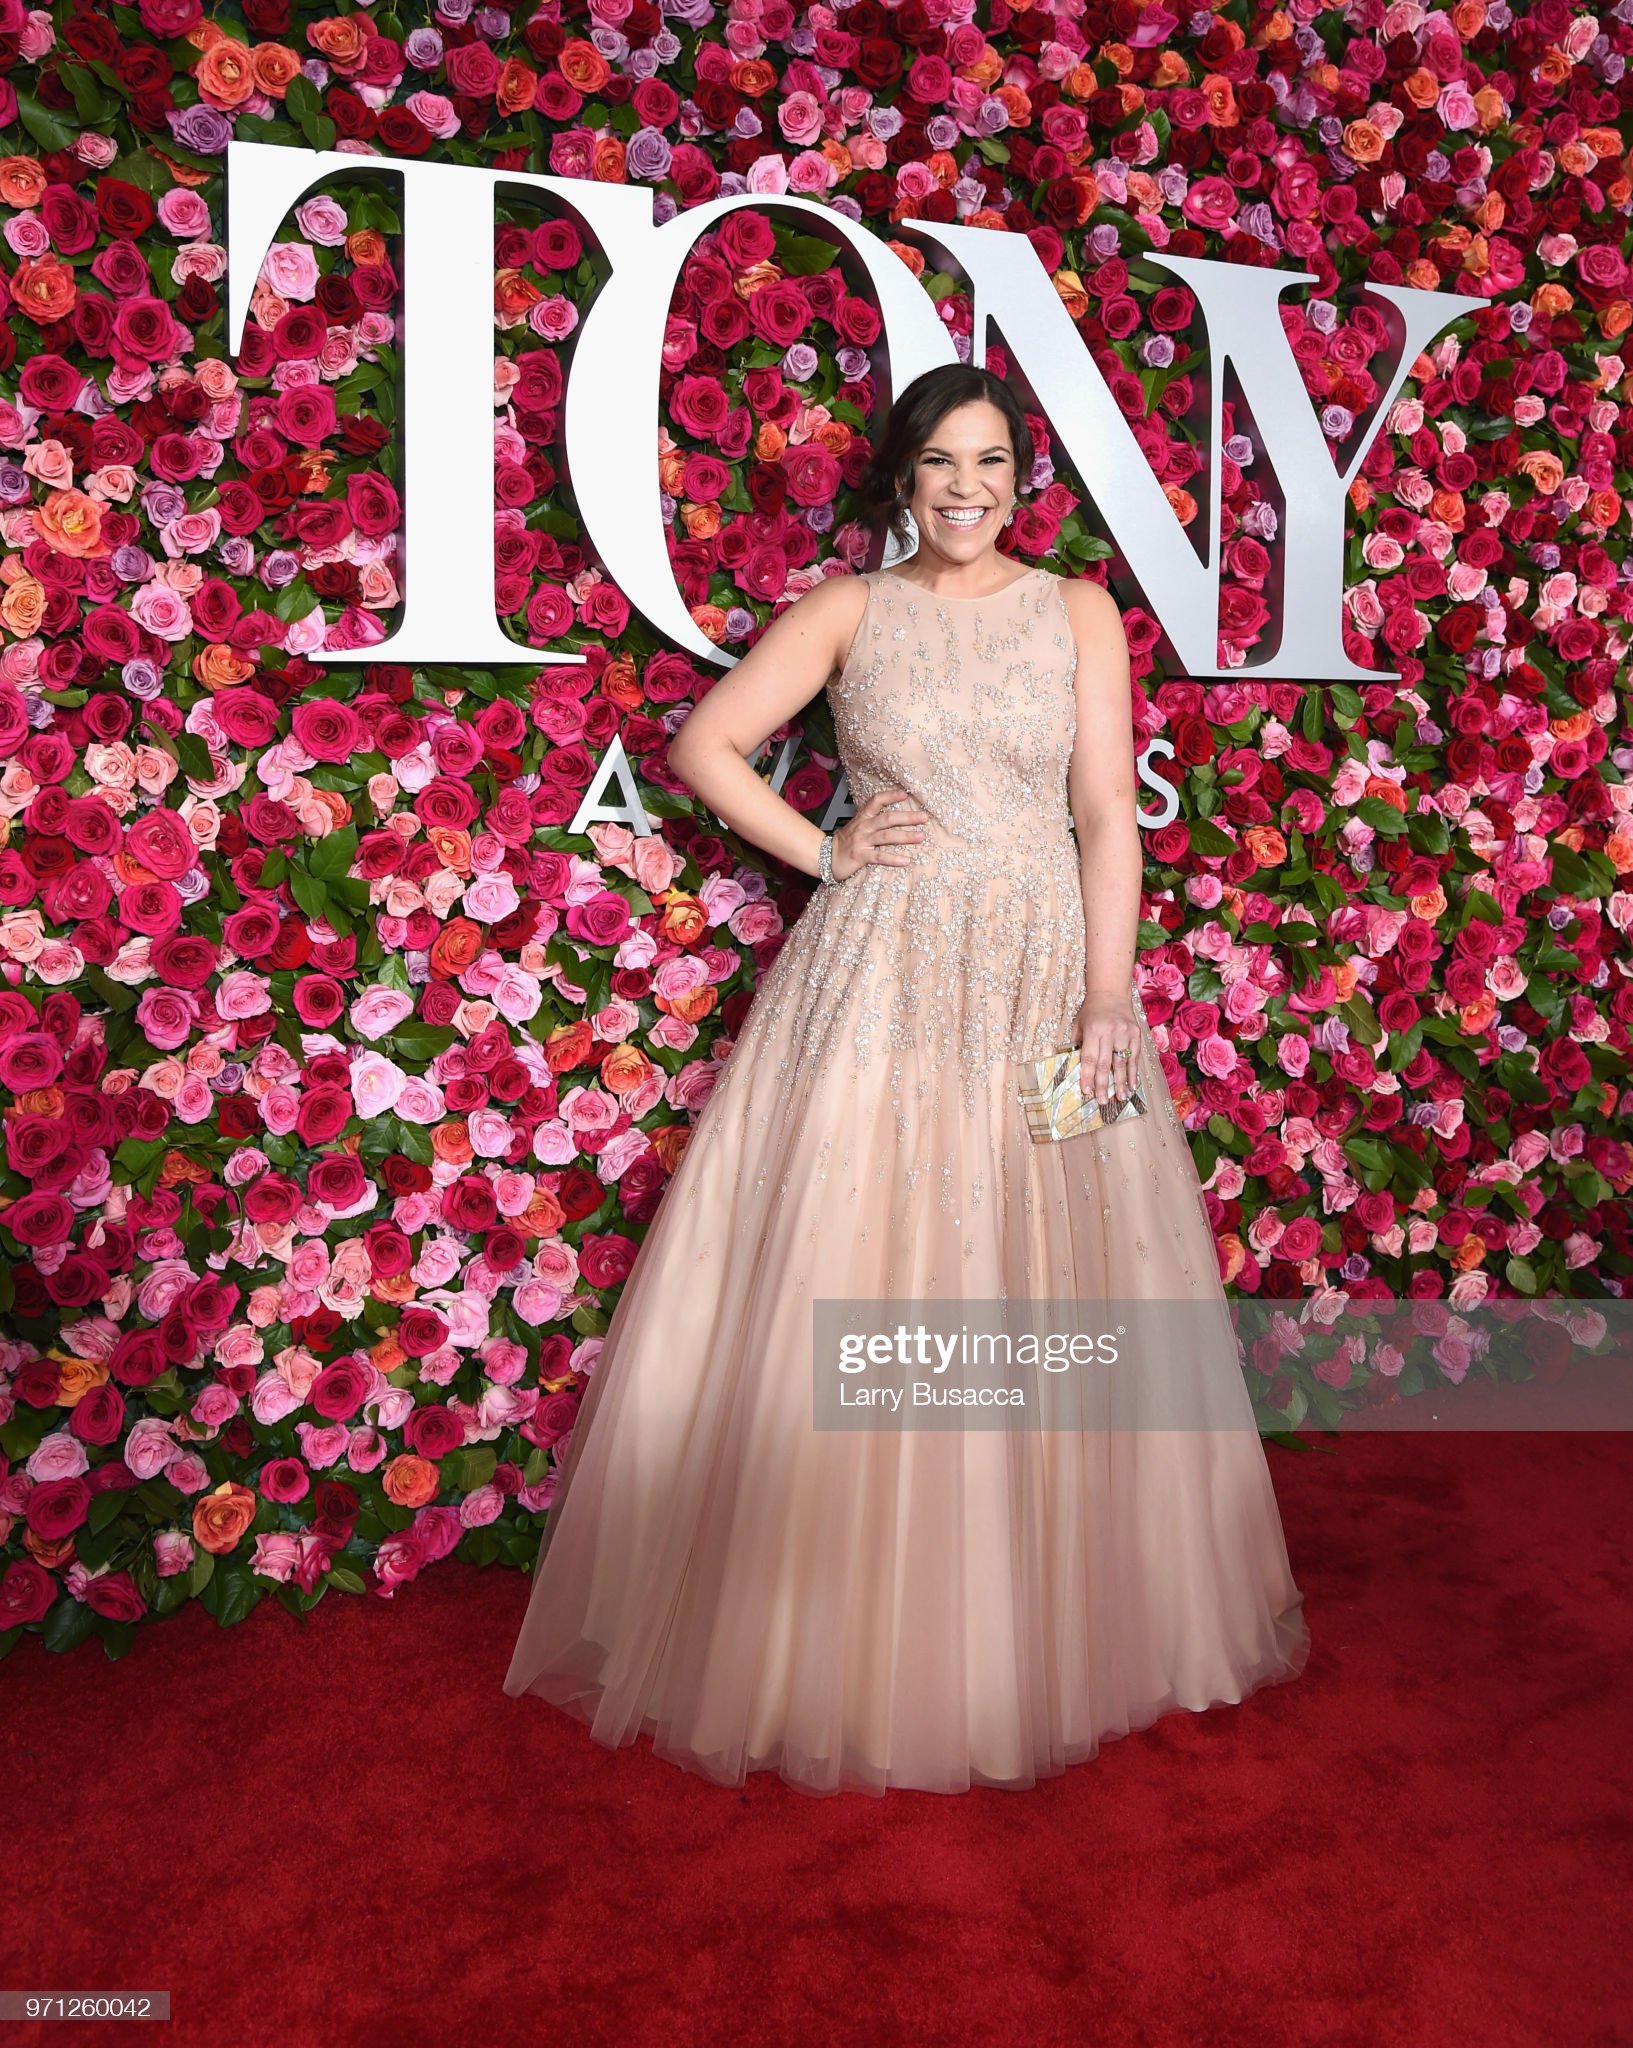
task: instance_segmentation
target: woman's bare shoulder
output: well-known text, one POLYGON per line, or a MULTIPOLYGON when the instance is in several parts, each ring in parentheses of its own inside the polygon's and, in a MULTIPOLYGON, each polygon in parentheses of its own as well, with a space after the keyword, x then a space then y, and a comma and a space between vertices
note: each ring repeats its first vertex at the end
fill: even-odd
POLYGON ((865 613, 872 580, 866 573, 844 572, 823 576, 795 599, 780 617, 798 616, 799 625, 815 642, 827 644, 836 668, 843 662, 865 613))
POLYGON ((1121 625, 1121 609, 1114 595, 1108 587, 1085 575, 1059 577, 1061 594, 1076 622, 1080 620, 1084 626, 1103 630, 1121 625))

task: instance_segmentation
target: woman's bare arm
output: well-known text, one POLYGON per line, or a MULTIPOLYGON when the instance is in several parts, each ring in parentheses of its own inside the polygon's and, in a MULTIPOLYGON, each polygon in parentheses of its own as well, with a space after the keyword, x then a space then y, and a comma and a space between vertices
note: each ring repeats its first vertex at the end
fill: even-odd
POLYGON ((1097 1094, 1104 1100, 1114 1078, 1111 1055, 1115 1046, 1136 1046, 1131 995, 1144 858, 1136 815, 1137 773, 1133 742, 1130 658, 1119 607, 1107 589, 1083 578, 1064 582, 1063 591, 1078 648, 1075 737, 1068 777, 1069 798, 1079 849, 1085 922, 1086 959, 1084 1021, 1080 1035, 1084 1073, 1095 1080, 1097 1094))
MULTIPOLYGON (((699 701, 668 746, 668 761, 675 772, 727 826, 786 864, 809 875, 817 874, 823 832, 770 788, 747 760, 767 738, 804 708, 843 664, 866 607, 866 585, 861 577, 840 575, 814 586, 779 615, 745 656, 699 701)), ((888 800, 904 792, 880 792, 846 828, 843 857, 836 850, 835 875, 842 876, 869 859, 898 865, 909 857, 891 844, 923 836, 905 828, 925 815, 899 808, 888 823, 878 815, 888 800)))

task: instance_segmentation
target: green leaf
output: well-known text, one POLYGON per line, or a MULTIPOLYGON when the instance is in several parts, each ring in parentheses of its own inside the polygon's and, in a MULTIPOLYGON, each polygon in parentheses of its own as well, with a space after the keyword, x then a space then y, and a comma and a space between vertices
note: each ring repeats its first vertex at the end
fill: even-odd
POLYGON ((94 992, 115 1012, 124 1013, 134 1009, 139 999, 135 991, 109 977, 101 966, 91 965, 86 970, 86 981, 94 992))
POLYGON ((89 1527, 94 1532, 102 1531, 118 1518, 127 1503, 127 1495, 124 1489, 108 1488, 92 1497, 87 1518, 89 1527))
POLYGON ((46 108, 31 94, 19 91, 17 95, 18 114, 22 124, 29 134, 43 149, 53 152, 68 150, 76 139, 78 130, 58 114, 46 108))
POLYGON ((315 85, 303 75, 297 74, 288 83, 285 93, 285 107, 294 120, 303 127, 306 121, 318 115, 322 109, 322 99, 315 85))
POLYGON ((1400 836, 1407 831, 1406 818, 1402 812, 1380 797, 1362 797, 1354 807, 1355 814, 1368 824, 1378 833, 1391 838, 1400 836))
POLYGON ((314 845, 308 857, 308 865, 312 874, 327 881, 344 877, 356 856, 358 834, 355 826, 347 826, 328 834, 314 845))
POLYGON ((296 904, 310 919, 327 922, 330 912, 330 902, 328 892, 322 881, 301 868, 290 868, 289 885, 296 904))
POLYGON ((78 67, 59 62, 58 69, 73 96, 76 110, 82 123, 89 127, 110 119, 118 110, 119 102, 106 93, 89 72, 78 67))
POLYGON ((232 1626, 242 1621, 259 1602, 263 1591, 247 1561, 236 1560, 219 1562, 201 1602, 223 1628, 232 1626))
POLYGON ((92 1608, 67 1594, 62 1594, 46 1615, 41 1632, 46 1647, 53 1652, 65 1652, 75 1647, 93 1632, 95 1617, 92 1608))
POLYGON ((1236 842, 1220 828, 1202 819, 1187 820, 1187 828, 1192 848, 1201 855, 1212 857, 1225 857, 1236 850, 1236 842))
POLYGON ((1380 1042, 1385 1033, 1372 1005, 1358 992, 1340 1004, 1338 1013, 1349 1026, 1352 1035, 1364 1045, 1371 1046, 1380 1042))
POLYGON ((211 781, 216 773, 207 744, 196 734, 182 731, 174 735, 173 743, 178 761, 185 775, 197 781, 204 782, 211 781))
POLYGON ((133 1176, 139 1175, 162 1159, 168 1145, 164 1138, 145 1140, 129 1136, 121 1142, 114 1156, 114 1163, 133 1176))
POLYGON ((391 1052, 413 1059, 429 1060, 447 1049, 454 1043, 457 1033, 453 1025, 437 1026, 421 1020, 409 1019, 388 1037, 387 1044, 391 1052))

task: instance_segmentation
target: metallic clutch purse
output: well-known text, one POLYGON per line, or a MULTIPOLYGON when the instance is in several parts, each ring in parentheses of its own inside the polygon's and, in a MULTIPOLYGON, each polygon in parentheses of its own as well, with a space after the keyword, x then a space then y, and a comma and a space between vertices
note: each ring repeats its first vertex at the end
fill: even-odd
POLYGON ((1137 1086, 1127 1097, 1103 1106, 1081 1089, 1080 1050, 1074 1047, 1023 1064, 1019 1093, 1033 1143, 1045 1143, 1075 1137, 1147 1112, 1143 1091, 1137 1086))

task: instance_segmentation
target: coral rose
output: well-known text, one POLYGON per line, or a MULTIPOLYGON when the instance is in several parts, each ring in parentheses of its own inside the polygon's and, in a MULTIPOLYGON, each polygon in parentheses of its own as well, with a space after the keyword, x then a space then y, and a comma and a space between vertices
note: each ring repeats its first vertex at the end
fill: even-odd
POLYGON ((254 1519, 257 1509, 256 1495, 249 1489, 227 1479, 212 1492, 195 1503, 193 1514, 193 1536, 202 1548, 218 1556, 233 1550, 254 1519))

